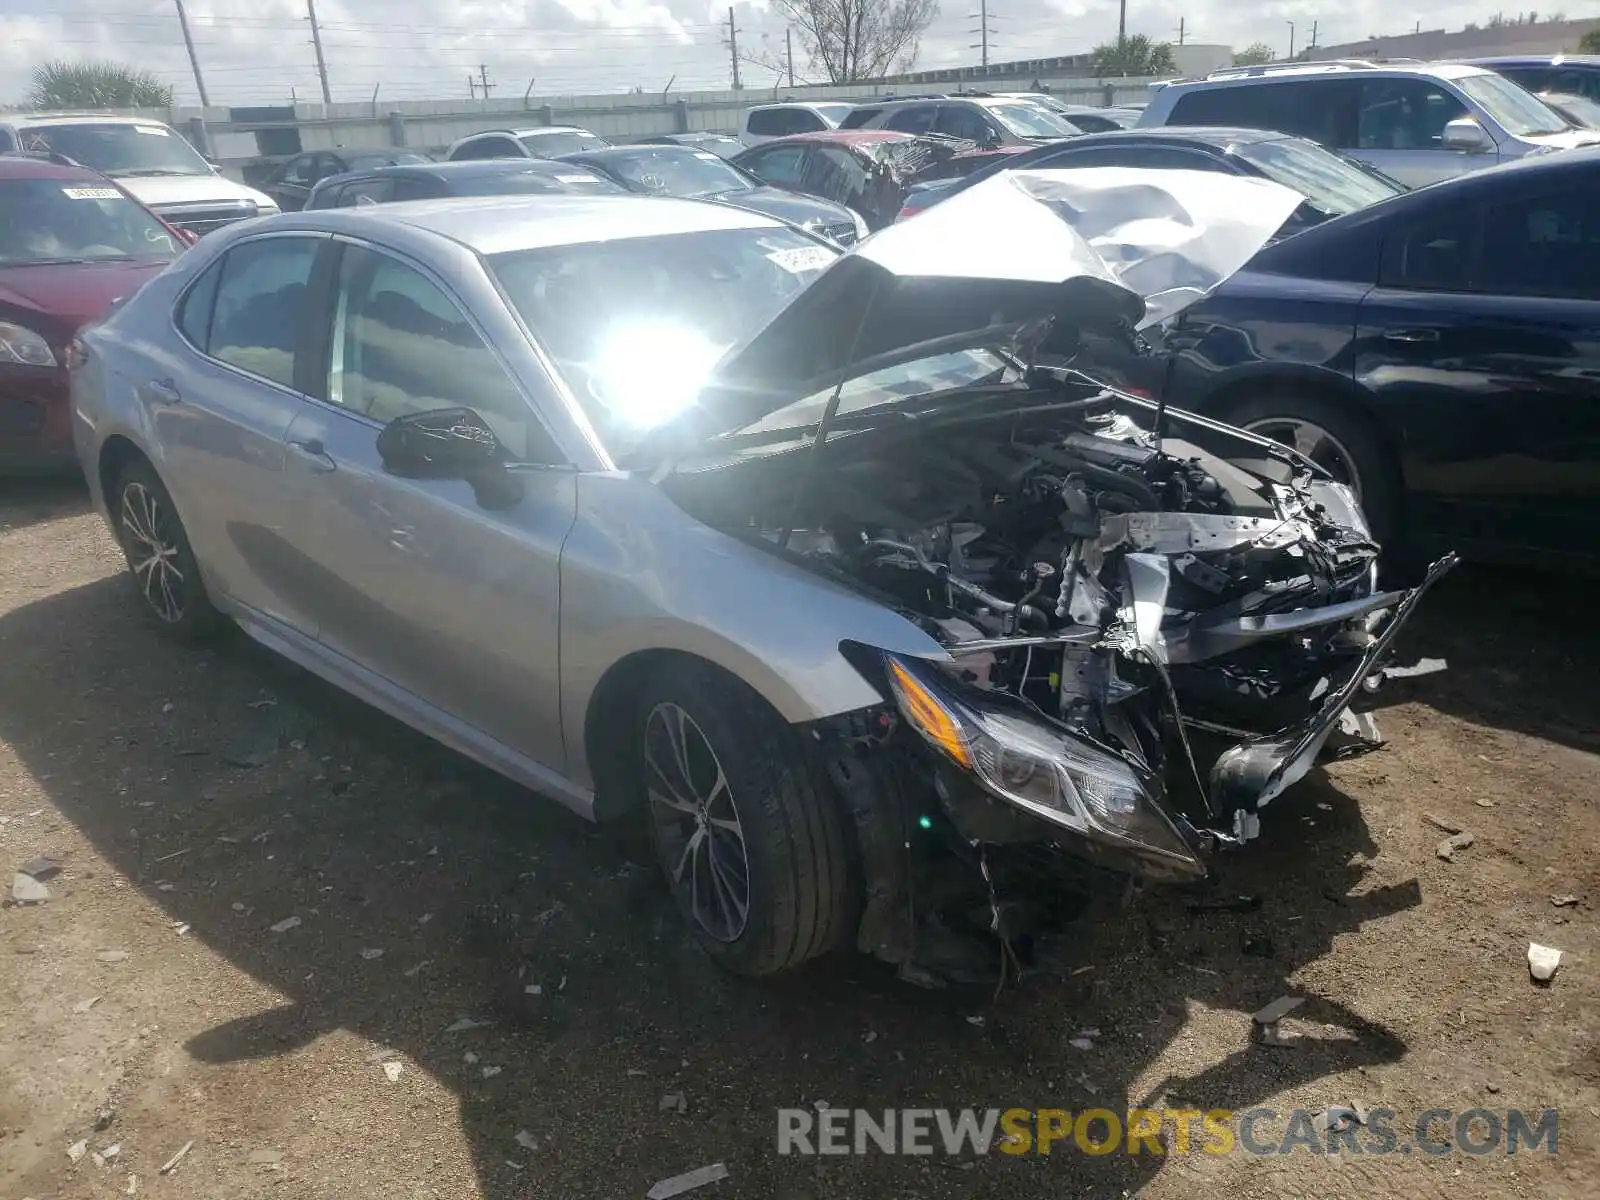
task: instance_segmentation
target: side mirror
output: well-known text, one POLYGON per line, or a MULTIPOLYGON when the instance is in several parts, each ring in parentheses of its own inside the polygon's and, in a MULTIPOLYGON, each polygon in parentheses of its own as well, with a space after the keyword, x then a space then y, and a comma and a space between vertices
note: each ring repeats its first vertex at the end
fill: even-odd
POLYGON ((472 484, 477 502, 486 509, 508 508, 522 498, 522 483, 505 469, 509 456, 492 429, 471 408, 458 407, 404 415, 388 423, 378 435, 377 449, 386 469, 399 476, 424 479, 461 479, 472 484))
POLYGON ((1445 148, 1452 151, 1469 154, 1487 153, 1495 148, 1495 142, 1475 119, 1468 117, 1463 117, 1449 121, 1443 129, 1442 141, 1445 148))
POLYGON ((189 228, 181 227, 175 227, 173 231, 177 239, 183 246, 188 247, 192 246, 198 243, 199 239, 199 235, 189 228))

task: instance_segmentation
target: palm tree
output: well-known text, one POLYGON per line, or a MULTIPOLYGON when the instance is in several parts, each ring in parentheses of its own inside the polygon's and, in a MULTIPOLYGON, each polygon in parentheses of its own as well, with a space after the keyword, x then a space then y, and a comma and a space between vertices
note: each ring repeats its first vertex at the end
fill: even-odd
POLYGON ((149 72, 109 61, 80 61, 56 60, 42 64, 33 70, 27 103, 33 108, 166 108, 172 105, 172 89, 149 72))

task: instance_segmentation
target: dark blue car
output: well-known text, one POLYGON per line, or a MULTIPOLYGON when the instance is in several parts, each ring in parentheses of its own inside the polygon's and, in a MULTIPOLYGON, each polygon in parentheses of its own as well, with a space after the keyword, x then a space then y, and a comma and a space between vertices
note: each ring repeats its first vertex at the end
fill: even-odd
POLYGON ((1492 70, 1534 93, 1547 92, 1581 96, 1600 103, 1600 56, 1555 54, 1490 57, 1470 60, 1471 64, 1492 70))
POLYGON ((1126 364, 1102 359, 1104 369, 1146 392, 1162 392, 1173 406, 1206 413, 1293 445, 1357 488, 1378 535, 1416 545, 1447 544, 1475 557, 1558 563, 1600 557, 1600 154, 1600 148, 1541 155, 1410 192, 1275 242, 1209 297, 1151 336, 1155 352, 1126 364))

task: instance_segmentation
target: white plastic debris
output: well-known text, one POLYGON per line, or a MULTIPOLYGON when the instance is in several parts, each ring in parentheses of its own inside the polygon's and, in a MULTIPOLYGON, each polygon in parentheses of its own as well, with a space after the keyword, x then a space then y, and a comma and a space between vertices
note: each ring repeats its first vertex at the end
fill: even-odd
POLYGON ((877 1039, 878 1035, 875 1031, 869 1031, 863 1035, 863 1044, 871 1044, 877 1039))
POLYGON ((1289 1013, 1305 1002, 1305 997, 1284 996, 1277 999, 1253 1014, 1252 1020, 1259 1025, 1274 1025, 1289 1013))
POLYGON ((1073 1047, 1081 1051, 1087 1051, 1094 1049, 1094 1042, 1092 1038, 1081 1036, 1069 1039, 1069 1044, 1073 1047))
POLYGON ((529 984, 524 987, 524 994, 537 996, 542 995, 542 985, 538 984, 529 984))
POLYGON ((288 917, 269 926, 269 930, 274 933, 283 933, 300 926, 303 923, 301 918, 297 915, 288 917))
POLYGON ((382 1064, 382 1069, 388 1081, 392 1083, 396 1082, 400 1079, 403 1072, 403 1064, 397 1061, 387 1061, 382 1064))
POLYGON ((431 960, 424 960, 402 972, 405 977, 410 978, 417 976, 424 968, 431 964, 431 960))
POLYGON ((1559 968, 1563 954, 1561 950, 1535 943, 1530 943, 1527 956, 1531 976, 1535 981, 1546 982, 1551 980, 1559 968))
POLYGON ((481 1070, 481 1074, 484 1079, 489 1079, 497 1076, 503 1072, 503 1067, 496 1065, 484 1065, 481 1070))
POLYGON ((93 1156, 98 1166, 114 1161, 120 1154, 120 1143, 114 1143, 98 1152, 93 1156))
POLYGON ((489 1021, 479 1020, 463 1016, 446 1028, 444 1032, 448 1034, 468 1031, 490 1025, 489 1021))
POLYGON ((381 948, 368 948, 360 950, 360 955, 363 960, 371 961, 381 958, 385 951, 381 948))
POLYGON ((138 1190, 138 1180, 137 1175, 129 1174, 124 1194, 128 1196, 133 1196, 137 1194, 138 1190))
POLYGON ((976 1027, 983 1027, 986 1023, 986 1018, 981 1015, 970 1015, 965 1018, 968 1023, 976 1027))
POLYGON ((479 1061, 479 1056, 473 1052, 469 1051, 463 1054, 463 1062, 469 1065, 476 1065, 479 1061))
POLYGON ((729 1174, 724 1164, 719 1162, 656 1182, 646 1194, 647 1200, 666 1200, 713 1182, 728 1178, 729 1174))
POLYGON ((66 1153, 70 1160, 75 1163, 81 1160, 87 1152, 87 1140, 79 1140, 68 1147, 66 1153))
POLYGON ((1384 678, 1410 678, 1423 676, 1448 670, 1447 660, 1432 658, 1420 658, 1418 662, 1410 666, 1385 666, 1382 671, 1384 678))
POLYGON ((192 927, 189 923, 183 922, 179 922, 174 925, 174 932, 179 936, 185 935, 190 931, 192 927))
POLYGON ((12 887, 12 899, 16 904, 40 904, 51 900, 50 889, 26 873, 16 872, 12 887))
POLYGON ((195 1143, 193 1139, 183 1145, 159 1170, 159 1174, 167 1175, 173 1172, 192 1148, 195 1143))
POLYGON ((74 1007, 74 1013, 80 1015, 88 1013, 100 1000, 101 996, 97 995, 85 999, 77 1003, 74 1007))
POLYGON ((687 1109, 686 1095, 680 1091, 663 1096, 658 1103, 658 1112, 673 1112, 684 1113, 687 1109))
POLYGON ((527 1150, 538 1150, 538 1145, 537 1137, 526 1130, 519 1130, 514 1137, 516 1144, 527 1150))
POLYGON ((106 950, 98 953, 97 957, 100 962, 111 964, 119 963, 124 961, 129 957, 129 953, 125 950, 106 950))

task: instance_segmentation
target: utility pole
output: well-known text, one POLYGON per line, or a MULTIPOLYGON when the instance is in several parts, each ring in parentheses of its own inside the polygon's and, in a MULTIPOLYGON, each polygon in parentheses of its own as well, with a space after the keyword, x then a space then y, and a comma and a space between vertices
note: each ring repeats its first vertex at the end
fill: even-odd
POLYGON ((988 0, 980 0, 980 12, 969 16, 980 21, 979 30, 973 32, 980 34, 980 43, 972 44, 971 48, 979 48, 981 52, 981 67, 986 71, 989 64, 989 42, 991 34, 991 30, 988 24, 989 19, 988 0))
POLYGON ((487 100, 491 89, 494 85, 489 82, 487 74, 487 68, 486 64, 480 64, 479 69, 479 88, 483 99, 487 100))
POLYGON ((1314 50, 1318 43, 1318 27, 1319 23, 1317 20, 1313 20, 1308 50, 1314 50))
POLYGON ((1118 36, 1117 44, 1120 52, 1125 41, 1126 35, 1126 18, 1127 0, 1120 0, 1119 13, 1118 36))
POLYGON ((791 88, 795 86, 794 66, 792 42, 792 28, 786 28, 786 52, 788 84, 791 88))
POLYGON ((740 75, 737 42, 737 32, 734 7, 730 5, 728 12, 728 23, 730 56, 732 76, 732 90, 737 91, 742 90, 740 75))
POLYGON ((1180 23, 1177 29, 1177 44, 1182 47, 1185 43, 1186 27, 1186 22, 1184 18, 1180 18, 1180 23))
POLYGON ((208 96, 188 24, 184 7, 183 0, 175 0, 179 21, 200 99, 202 107, 209 107, 208 96))
POLYGON ((1296 26, 1294 21, 1286 21, 1289 29, 1289 42, 1288 59, 1293 60, 1295 56, 1295 40, 1296 26))
POLYGON ((326 67, 320 35, 320 29, 315 11, 314 0, 307 0, 307 4, 318 73, 321 85, 322 94, 325 105, 331 105, 331 98, 326 67))
POLYGON ((469 71, 467 78, 469 89, 469 98, 476 99, 476 80, 469 71))

